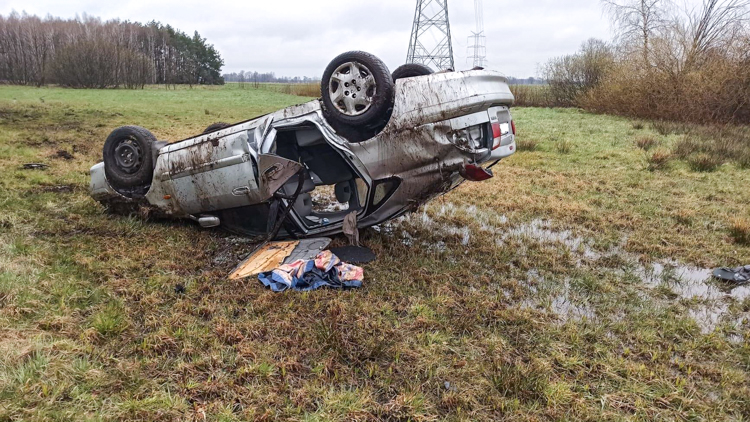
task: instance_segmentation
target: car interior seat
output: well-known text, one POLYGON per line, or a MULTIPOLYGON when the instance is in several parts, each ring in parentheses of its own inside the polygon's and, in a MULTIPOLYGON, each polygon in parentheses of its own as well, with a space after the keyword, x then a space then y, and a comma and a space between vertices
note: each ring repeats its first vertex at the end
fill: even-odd
MULTIPOLYGON (((312 212, 312 199, 310 194, 315 188, 315 183, 309 172, 306 168, 304 171, 304 179, 303 186, 297 199, 293 206, 294 210, 303 218, 309 216, 312 212)), ((294 195, 298 187, 300 177, 296 176, 290 179, 282 188, 285 195, 290 196, 294 195)))

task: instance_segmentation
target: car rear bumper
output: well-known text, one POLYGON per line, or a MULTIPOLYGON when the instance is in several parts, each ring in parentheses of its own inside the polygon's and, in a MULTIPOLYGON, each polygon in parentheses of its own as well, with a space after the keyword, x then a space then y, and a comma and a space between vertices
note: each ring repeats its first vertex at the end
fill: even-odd
POLYGON ((396 83, 396 96, 392 118, 388 126, 394 129, 403 129, 452 119, 487 110, 494 106, 512 106, 514 98, 507 83, 507 79, 497 72, 480 70, 480 71, 450 72, 399 80, 396 83))

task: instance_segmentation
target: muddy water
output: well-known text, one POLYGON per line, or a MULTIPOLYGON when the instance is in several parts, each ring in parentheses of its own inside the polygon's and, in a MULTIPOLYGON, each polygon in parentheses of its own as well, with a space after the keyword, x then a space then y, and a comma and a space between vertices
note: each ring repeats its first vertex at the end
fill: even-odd
MULTIPOLYGON (((750 318, 750 314, 730 315, 731 304, 750 299, 750 285, 732 288, 712 279, 712 270, 683 264, 670 260, 642 265, 638 256, 624 251, 627 241, 626 237, 616 246, 606 251, 595 250, 593 240, 576 235, 570 230, 556 230, 548 220, 537 219, 525 224, 509 225, 507 217, 472 206, 466 207, 449 203, 432 207, 428 205, 422 213, 405 217, 376 229, 385 233, 400 233, 401 241, 408 246, 419 244, 419 240, 414 238, 407 230, 393 230, 388 227, 398 228, 405 221, 430 229, 437 233, 458 236, 464 246, 469 245, 473 234, 471 228, 445 224, 434 219, 454 216, 458 214, 474 216, 480 231, 495 233, 497 247, 505 247, 513 238, 528 243, 561 246, 580 257, 576 264, 578 268, 595 267, 602 258, 617 256, 630 267, 625 273, 632 273, 642 280, 645 298, 667 305, 682 303, 705 334, 712 332, 724 322, 738 329, 750 318)), ((596 319, 596 308, 571 294, 569 282, 546 280, 535 270, 526 275, 528 298, 518 304, 521 308, 544 309, 558 316, 560 322, 596 319)), ((445 241, 432 245, 423 245, 432 251, 446 252, 445 241)), ((730 340, 740 338, 735 334, 729 334, 730 340)), ((517 253, 524 253, 522 248, 517 253)))
MULTIPOLYGON (((712 332, 725 320, 730 312, 730 306, 734 301, 741 302, 750 297, 750 286, 730 286, 713 279, 712 270, 683 265, 675 262, 655 263, 647 267, 642 267, 636 271, 646 285, 652 288, 665 288, 677 296, 677 300, 683 300, 691 302, 689 306, 689 314, 697 322, 704 334, 712 332)), ((739 327, 747 316, 740 316, 734 323, 735 328, 739 327)))

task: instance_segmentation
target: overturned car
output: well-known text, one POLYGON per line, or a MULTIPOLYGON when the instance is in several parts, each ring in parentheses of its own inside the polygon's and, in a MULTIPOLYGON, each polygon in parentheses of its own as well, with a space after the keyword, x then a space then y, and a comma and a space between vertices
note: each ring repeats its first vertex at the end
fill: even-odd
POLYGON ((498 73, 482 70, 434 73, 422 65, 404 65, 391 75, 382 61, 365 52, 349 52, 336 57, 326 70, 321 83, 322 98, 236 124, 214 124, 201 135, 169 144, 159 141, 145 129, 134 126, 118 128, 105 141, 102 162, 91 167, 91 196, 113 210, 140 208, 162 216, 196 220, 202 227, 220 227, 241 235, 279 237, 305 237, 337 234, 354 214, 358 228, 375 225, 412 211, 427 201, 454 188, 466 180, 481 181, 493 176, 487 167, 515 153, 515 125, 509 112, 514 99, 504 78, 498 73))

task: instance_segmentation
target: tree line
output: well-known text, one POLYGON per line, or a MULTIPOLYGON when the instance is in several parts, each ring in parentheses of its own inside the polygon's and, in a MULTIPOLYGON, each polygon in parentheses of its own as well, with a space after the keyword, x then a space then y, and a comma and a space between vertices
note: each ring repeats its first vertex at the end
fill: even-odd
POLYGON ((643 118, 708 123, 750 123, 750 0, 703 0, 699 7, 689 8, 669 0, 602 0, 618 32, 618 36, 614 43, 591 40, 584 44, 578 53, 553 59, 544 67, 544 77, 548 80, 551 100, 554 105, 577 106, 598 112, 611 113, 643 118))
POLYGON ((246 71, 242 70, 243 71, 224 74, 223 77, 226 82, 245 83, 311 83, 320 82, 320 78, 302 77, 277 77, 274 72, 263 73, 246 71))
POLYGON ((75 19, 45 18, 12 12, 8 17, 0 16, 0 82, 15 84, 40 86, 50 84, 79 88, 141 88, 147 84, 224 84, 220 72, 224 62, 217 50, 196 32, 191 36, 173 27, 154 21, 147 24, 116 20, 105 21, 84 15, 75 19))

